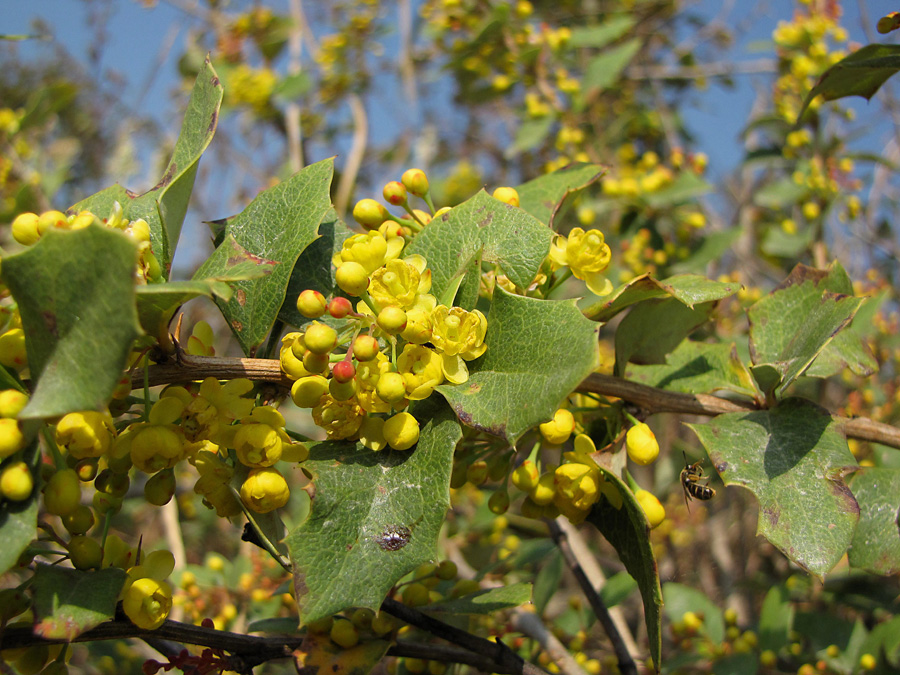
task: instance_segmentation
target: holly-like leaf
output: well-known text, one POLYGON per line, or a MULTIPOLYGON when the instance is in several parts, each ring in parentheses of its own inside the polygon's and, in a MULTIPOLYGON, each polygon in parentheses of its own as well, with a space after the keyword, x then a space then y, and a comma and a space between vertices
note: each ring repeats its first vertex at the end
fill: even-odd
POLYGON ((299 672, 309 672, 333 675, 368 675, 383 659, 392 644, 387 640, 366 640, 350 648, 341 647, 332 641, 327 633, 321 634, 308 632, 301 645, 294 653, 295 664, 299 672))
POLYGON ((734 344, 710 344, 684 340, 674 351, 667 355, 665 365, 631 365, 627 371, 627 378, 651 386, 672 391, 687 393, 709 393, 721 390, 725 390, 752 397, 757 394, 751 375, 739 358, 734 344))
POLYGON ((850 545, 861 510, 844 480, 844 473, 855 461, 830 414, 805 399, 787 399, 771 409, 748 413, 730 413, 718 416, 709 423, 687 425, 695 432, 706 449, 715 468, 726 485, 739 485, 751 491, 759 502, 758 533, 764 536, 790 559, 820 578, 837 563, 850 545))
POLYGON ((616 331, 615 340, 616 359, 615 374, 621 375, 629 361, 642 364, 664 363, 666 355, 675 349, 680 342, 708 320, 716 303, 703 303, 692 308, 673 298, 661 300, 651 300, 645 301, 634 307, 622 321, 616 331), (665 331, 660 331, 659 327, 665 327, 665 331))
POLYGON ((351 607, 368 607, 376 611, 395 582, 421 564, 436 559, 438 535, 449 506, 449 481, 454 449, 461 436, 461 428, 448 407, 438 400, 428 400, 411 409, 422 426, 418 444, 409 450, 373 452, 356 442, 324 442, 310 446, 310 458, 302 465, 313 477, 315 492, 310 517, 285 539, 293 565, 295 592, 303 625, 351 607))
POLYGON ((151 237, 151 247, 163 270, 164 277, 168 277, 169 268, 187 209, 200 158, 213 138, 216 129, 223 92, 218 76, 207 58, 196 79, 175 148, 163 176, 155 186, 139 196, 119 185, 112 186, 70 207, 69 214, 88 209, 103 220, 111 214, 114 202, 119 202, 123 210, 123 216, 129 220, 145 219, 149 225, 151 237))
POLYGON ((516 583, 510 585, 481 590, 459 598, 454 598, 428 605, 427 609, 429 614, 436 613, 468 615, 483 615, 520 606, 530 602, 532 597, 532 585, 528 583, 516 583))
POLYGON ((318 227, 331 208, 330 189, 333 172, 333 159, 328 159, 306 167, 286 181, 261 193, 239 214, 228 221, 224 241, 194 275, 194 280, 228 275, 237 262, 253 262, 270 270, 267 276, 235 282, 235 292, 230 301, 216 300, 244 352, 251 356, 271 329, 284 303, 292 272, 302 252, 318 238, 318 227))
POLYGON ((555 218, 566 198, 584 189, 599 179, 606 171, 601 165, 574 163, 550 173, 546 174, 517 187, 521 208, 542 222, 555 229, 555 218))
POLYGON ((616 489, 622 499, 621 508, 617 508, 605 497, 595 504, 586 520, 593 524, 615 549, 623 565, 637 583, 642 597, 651 656, 658 672, 661 661, 661 609, 663 602, 657 565, 650 542, 650 529, 643 511, 628 486, 614 473, 600 466, 600 470, 606 481, 616 489))
POLYGON ((888 576, 900 571, 900 525, 897 520, 900 515, 900 469, 867 467, 861 469, 851 477, 850 486, 860 506, 860 518, 853 539, 849 557, 850 565, 873 573, 888 576))
POLYGON ((60 639, 70 641, 82 633, 114 617, 118 597, 127 577, 124 570, 112 567, 100 570, 86 571, 40 564, 35 572, 33 585, 35 622, 34 634, 48 639, 60 639))
POLYGON ((679 274, 663 280, 657 280, 645 274, 638 277, 617 288, 608 296, 583 310, 586 316, 598 321, 606 322, 628 307, 645 300, 670 296, 683 303, 687 308, 692 308, 699 304, 716 301, 730 296, 740 289, 740 284, 714 281, 700 275, 692 274, 679 274))
POLYGON ((811 101, 820 94, 826 102, 850 96, 861 96, 869 101, 887 79, 900 70, 900 45, 876 44, 865 46, 839 61, 826 70, 806 97, 798 117, 798 124, 811 101))
POLYGON ((469 380, 462 385, 441 385, 437 389, 448 401, 464 424, 504 438, 512 445, 528 429, 551 418, 561 402, 591 372, 599 366, 598 325, 588 320, 578 311, 573 301, 547 301, 512 295, 497 286, 487 319, 488 325, 485 342, 488 346, 484 356, 469 363, 469 380))
POLYGON ((335 284, 332 260, 333 255, 341 251, 344 241, 353 234, 332 208, 324 217, 318 228, 319 237, 307 247, 299 257, 291 275, 284 302, 279 313, 279 319, 291 326, 300 327, 311 321, 299 312, 296 307, 297 296, 306 289, 317 290, 327 297, 342 293, 335 284))
POLYGON ((770 364, 781 374, 781 391, 808 369, 810 365, 836 335, 849 324, 864 299, 831 290, 839 281, 843 269, 833 268, 829 271, 814 270, 804 266, 798 266, 780 287, 753 305, 748 312, 750 323, 750 350, 754 364, 770 364))
POLYGON ((182 281, 136 286, 137 311, 140 323, 145 332, 158 337, 159 331, 165 330, 176 309, 189 300, 199 296, 216 297, 226 301, 232 296, 232 290, 226 282, 211 279, 192 281, 182 281))
POLYGON ((525 211, 495 199, 482 190, 473 197, 430 222, 407 248, 407 253, 424 255, 432 274, 432 294, 441 298, 480 254, 483 262, 498 264, 506 276, 515 284, 523 288, 527 287, 536 276, 550 249, 551 230, 525 211))
POLYGON ((135 307, 134 273, 137 260, 137 248, 131 239, 122 233, 97 225, 74 231, 50 230, 32 248, 3 260, 3 277, 19 307, 25 334, 29 366, 37 386, 21 418, 58 417, 72 411, 98 409, 106 405, 121 375, 133 340, 141 334, 135 307))

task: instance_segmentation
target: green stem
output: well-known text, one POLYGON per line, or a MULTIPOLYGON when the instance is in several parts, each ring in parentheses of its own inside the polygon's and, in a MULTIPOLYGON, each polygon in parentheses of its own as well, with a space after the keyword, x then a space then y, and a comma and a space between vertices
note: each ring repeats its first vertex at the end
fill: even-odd
POLYGON ((250 512, 232 485, 231 489, 235 493, 235 497, 241 506, 243 512, 259 538, 259 542, 262 546, 287 572, 291 572, 291 564, 289 560, 279 552, 275 546, 264 533, 250 512))
POLYGON ((363 291, 360 297, 370 309, 373 313, 376 318, 380 311, 380 310, 374 300, 370 296, 367 291, 363 291))
POLYGON ((555 280, 549 289, 545 293, 544 297, 548 297, 563 283, 569 279, 572 275, 572 271, 570 268, 566 268, 565 272, 560 275, 558 279, 555 280))
POLYGON ((67 468, 66 462, 56 443, 54 438, 53 438, 49 427, 43 426, 42 433, 46 443, 50 451, 55 466, 58 471, 67 468))
POLYGON ((276 319, 271 330, 268 340, 264 346, 261 354, 258 358, 270 359, 275 351, 277 345, 280 341, 281 334, 284 327, 284 322, 279 319, 276 319))
POLYGON ((627 469, 623 469, 623 474, 630 489, 634 493, 641 489, 627 469))
POLYGON ((436 212, 430 192, 430 188, 422 197, 428 206, 430 210, 432 215, 436 212))

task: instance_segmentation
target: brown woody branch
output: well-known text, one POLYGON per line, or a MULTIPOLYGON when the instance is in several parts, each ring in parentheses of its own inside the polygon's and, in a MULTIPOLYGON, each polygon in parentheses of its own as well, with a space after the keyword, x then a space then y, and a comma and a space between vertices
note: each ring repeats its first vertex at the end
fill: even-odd
MULTIPOLYGON (((650 413, 669 412, 709 417, 731 412, 750 412, 761 409, 756 403, 744 400, 734 400, 707 394, 690 394, 671 392, 612 376, 592 373, 579 385, 578 390, 622 399, 640 407, 650 413)), ((199 380, 210 376, 223 380, 243 377, 260 382, 269 382, 288 389, 293 382, 283 374, 278 360, 195 356, 182 353, 178 358, 173 358, 170 362, 151 366, 147 372, 150 386, 199 380)), ((834 416, 846 437, 877 443, 900 449, 900 429, 866 418, 858 417, 850 418, 834 416)), ((144 383, 144 371, 134 371, 131 386, 136 389, 142 388, 144 383)))

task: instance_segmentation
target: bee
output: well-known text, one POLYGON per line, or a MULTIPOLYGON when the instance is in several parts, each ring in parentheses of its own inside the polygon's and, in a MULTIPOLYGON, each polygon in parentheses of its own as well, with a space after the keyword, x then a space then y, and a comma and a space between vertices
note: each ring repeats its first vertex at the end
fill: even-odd
POLYGON ((695 499, 703 501, 712 499, 716 493, 715 489, 708 486, 708 482, 700 484, 703 474, 703 470, 700 465, 701 461, 692 464, 688 463, 685 454, 685 468, 681 471, 680 478, 682 486, 684 491, 685 503, 690 512, 689 501, 695 499))

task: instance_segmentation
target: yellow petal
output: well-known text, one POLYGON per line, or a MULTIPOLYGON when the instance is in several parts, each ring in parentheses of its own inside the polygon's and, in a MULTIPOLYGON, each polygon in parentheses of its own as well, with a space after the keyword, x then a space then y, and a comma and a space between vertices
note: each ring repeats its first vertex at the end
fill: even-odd
POLYGON ((610 294, 613 290, 613 285, 605 276, 599 273, 590 273, 585 276, 584 280, 588 288, 594 294, 602 297, 610 294))
POLYGON ((445 378, 453 384, 460 384, 465 383, 468 379, 468 370, 464 360, 458 355, 451 355, 442 354, 442 366, 445 378))

